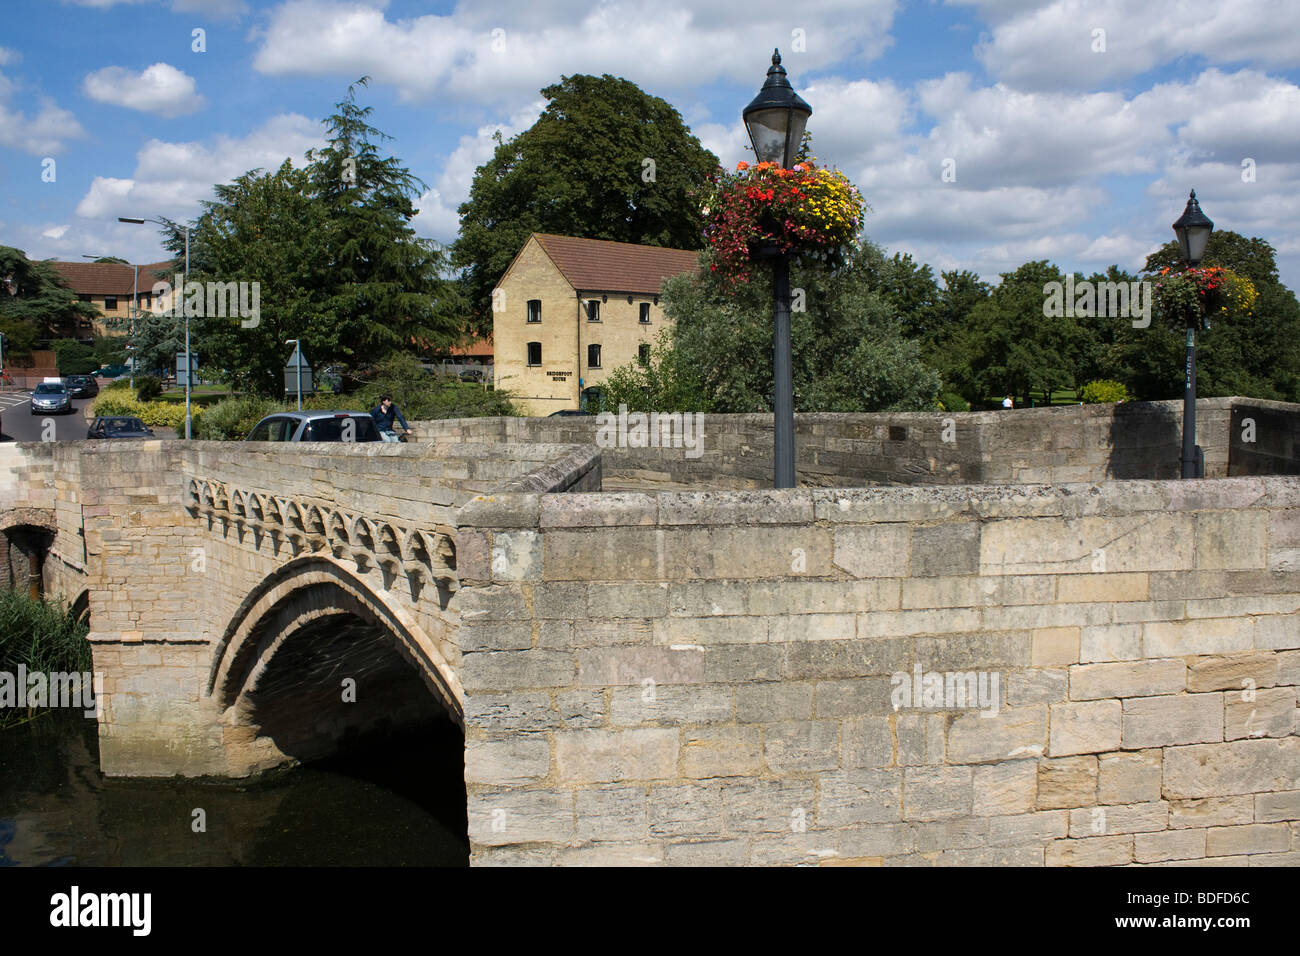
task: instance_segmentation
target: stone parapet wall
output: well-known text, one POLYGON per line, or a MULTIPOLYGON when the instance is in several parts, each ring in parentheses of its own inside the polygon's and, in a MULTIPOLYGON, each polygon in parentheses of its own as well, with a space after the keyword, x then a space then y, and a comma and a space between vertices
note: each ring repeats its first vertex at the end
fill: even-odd
POLYGON ((1158 865, 1300 864, 1300 747, 1296 709, 1300 670, 1300 481, 1291 477, 1091 484, 588 495, 495 495, 461 509, 460 608, 470 834, 475 865, 504 863, 1158 865), (983 701, 900 701, 897 694, 929 675, 964 675, 989 694, 983 701))
POLYGON ((1300 407, 1294 404, 1250 399, 1235 399, 1231 410, 1229 474, 1234 476, 1274 474, 1300 474, 1300 407))
MULTIPOLYGON (((808 413, 795 416, 797 469, 801 485, 819 487, 928 484, 1066 482, 1179 477, 1182 422, 1181 401, 1086 405, 976 413, 808 413)), ((416 427, 421 440, 454 448, 469 443, 534 442, 600 446, 606 490, 706 487, 736 490, 770 487, 772 472, 772 415, 703 415, 703 441, 697 448, 620 446, 601 439, 599 417, 487 418, 419 422, 416 427)), ((1233 398, 1198 401, 1198 438, 1206 456, 1206 477, 1222 477, 1228 474, 1229 420, 1233 398)))

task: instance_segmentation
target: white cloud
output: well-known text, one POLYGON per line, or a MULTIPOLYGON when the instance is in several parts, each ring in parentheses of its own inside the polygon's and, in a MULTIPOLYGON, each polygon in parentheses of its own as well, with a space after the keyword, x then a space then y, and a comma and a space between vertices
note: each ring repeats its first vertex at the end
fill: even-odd
POLYGON ((604 2, 570 0, 502 13, 463 1, 450 14, 389 21, 380 5, 354 0, 290 0, 272 13, 253 63, 257 70, 270 75, 321 75, 351 78, 364 74, 397 88, 403 100, 426 100, 438 94, 476 102, 518 101, 564 75, 613 73, 654 89, 695 88, 721 78, 757 85, 768 64, 754 54, 771 46, 773 36, 785 40, 785 65, 793 76, 846 59, 873 59, 888 45, 895 0, 830 0, 793 9, 783 0, 751 0, 742 15, 680 0, 615 0, 604 2), (793 50, 792 31, 803 30, 806 53, 793 50))
POLYGON ((52 99, 43 96, 38 98, 39 108, 34 117, 9 105, 14 87, 9 79, 0 73, 0 146, 14 149, 33 155, 42 156, 61 153, 66 147, 68 140, 84 137, 86 132, 72 113, 59 107, 52 99))
MULTIPOLYGON (((233 19, 247 12, 249 8, 245 0, 171 0, 170 5, 171 10, 176 13, 197 13, 217 19, 233 19)), ((155 0, 64 0, 62 2, 95 9, 108 10, 118 5, 134 5, 152 2, 155 0)))
POLYGON ((966 0, 996 25, 976 49, 976 56, 995 77, 1022 88, 1094 88, 1128 79, 1185 56, 1200 57, 1212 64, 1244 64, 1267 67, 1292 67, 1300 64, 1300 44, 1288 22, 1293 12, 1275 0, 1180 0, 1176 11, 1166 11, 1144 0, 1058 0, 1034 4, 993 0, 966 0))
POLYGON ((21 60, 21 52, 8 48, 0 47, 0 66, 15 64, 21 60))
POLYGON ((167 118, 173 118, 195 112, 204 106, 204 98, 197 93, 194 79, 180 70, 164 62, 158 62, 137 73, 119 66, 106 67, 87 75, 83 82, 83 91, 91 98, 101 102, 150 113, 167 118))
POLYGON ((229 182, 254 167, 273 171, 288 157, 299 163, 306 149, 323 144, 319 125, 299 114, 283 114, 270 119, 242 138, 219 135, 209 142, 168 142, 156 139, 146 142, 137 155, 137 165, 131 178, 96 177, 75 210, 82 218, 111 220, 119 216, 185 218, 197 215, 200 201, 212 198, 212 184, 229 182))

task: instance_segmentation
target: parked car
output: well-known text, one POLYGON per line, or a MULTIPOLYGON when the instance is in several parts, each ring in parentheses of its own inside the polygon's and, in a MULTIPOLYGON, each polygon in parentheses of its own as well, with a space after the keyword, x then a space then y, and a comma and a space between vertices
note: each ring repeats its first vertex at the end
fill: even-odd
POLYGON ((46 381, 37 385, 33 391, 30 402, 31 414, 70 413, 72 408, 69 392, 63 383, 46 381))
POLYGON ((588 411, 580 409, 562 409, 552 413, 548 417, 590 416, 592 414, 588 411))
POLYGON ((461 381, 472 382, 482 382, 485 374, 481 368, 464 368, 458 376, 461 381))
POLYGON ((96 397, 99 393, 98 385, 93 378, 87 375, 69 375, 64 380, 70 397, 80 399, 96 397))
POLYGON ((341 442, 349 440, 359 442, 373 442, 382 440, 379 430, 370 414, 363 411, 305 411, 278 413, 267 417, 258 422, 244 441, 303 442, 341 442), (348 418, 355 422, 352 439, 345 438, 345 422, 348 418))
POLYGON ((140 418, 116 416, 102 416, 94 419, 87 431, 87 439, 144 439, 156 437, 154 433, 140 418))

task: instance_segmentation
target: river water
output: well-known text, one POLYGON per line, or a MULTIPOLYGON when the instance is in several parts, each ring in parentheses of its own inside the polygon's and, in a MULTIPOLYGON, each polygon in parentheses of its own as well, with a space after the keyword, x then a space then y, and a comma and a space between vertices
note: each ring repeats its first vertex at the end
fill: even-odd
POLYGON ((34 721, 0 730, 0 866, 124 866, 183 865, 314 866, 465 866, 468 860, 461 736, 456 726, 444 721, 365 742, 363 748, 328 761, 239 780, 211 778, 121 779, 99 774, 97 724, 75 711, 44 711, 34 721))

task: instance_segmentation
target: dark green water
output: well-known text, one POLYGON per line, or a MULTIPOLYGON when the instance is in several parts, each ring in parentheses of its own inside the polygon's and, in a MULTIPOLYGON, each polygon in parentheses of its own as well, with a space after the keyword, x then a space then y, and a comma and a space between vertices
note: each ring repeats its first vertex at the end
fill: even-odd
POLYGON ((96 723, 73 711, 48 711, 29 723, 0 730, 0 866, 82 865, 87 866, 215 865, 282 866, 464 866, 468 857, 460 732, 447 721, 367 741, 350 754, 319 763, 245 779, 108 779, 99 773, 96 723), (195 809, 204 810, 207 832, 194 832, 195 809))

